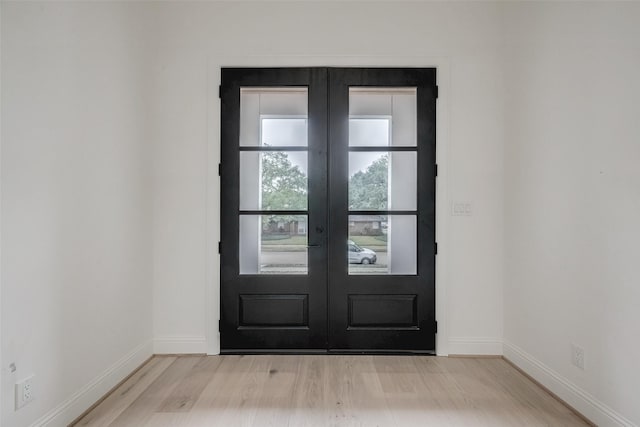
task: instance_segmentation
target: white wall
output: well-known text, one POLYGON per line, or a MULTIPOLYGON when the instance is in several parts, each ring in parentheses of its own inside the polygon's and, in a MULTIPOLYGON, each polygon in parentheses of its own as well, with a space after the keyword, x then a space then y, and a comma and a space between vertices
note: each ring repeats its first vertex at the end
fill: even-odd
POLYGON ((505 354, 601 426, 640 424, 638 389, 640 382, 640 309, 640 245, 640 119, 640 3, 575 3, 571 4, 521 4, 505 8, 505 70, 507 94, 505 105, 505 243, 505 354), (571 342, 585 349, 586 369, 582 371, 570 364, 571 342))
MULTIPOLYGON (((1 383, 2 369, 4 362, 2 355, 2 345, 1 347, 2 339, 2 293, 2 187, 1 183, 2 169, 2 137, 3 133, 2 128, 1 100, 0 102, 0 423, 3 418, 2 397, 3 396, 1 383)), ((2 98, 2 27, 2 8, 0 4, 0 101, 2 98)))
POLYGON ((217 317, 216 238, 217 211, 215 166, 219 149, 219 107, 216 94, 220 67, 237 65, 438 66, 441 95, 439 102, 440 207, 440 291, 441 353, 501 353, 504 321, 506 355, 602 425, 640 423, 634 385, 640 383, 638 333, 638 223, 639 117, 640 4, 374 2, 56 3, 3 2, 1 19, 2 81, 2 291, 2 425, 25 426, 36 420, 62 426, 150 354, 149 338, 155 337, 155 352, 202 352, 216 348, 217 341, 205 346, 207 329, 217 317), (13 382, 35 372, 37 400, 20 411, 13 412, 13 382), (569 343, 584 347, 588 366, 583 373, 569 364, 569 343), (473 216, 449 216, 452 201, 472 202, 473 216), (18 365, 15 375, 6 370, 11 361, 18 365))
MULTIPOLYGON (((448 64, 439 71, 447 87, 441 87, 441 113, 449 119, 440 130, 442 149, 448 156, 441 168, 448 178, 446 187, 451 198, 474 201, 473 217, 449 217, 450 228, 440 237, 440 256, 445 257, 446 314, 449 325, 439 330, 452 339, 439 347, 440 352, 463 353, 502 353, 502 210, 502 128, 502 79, 500 10, 493 4, 390 3, 332 2, 262 2, 184 3, 148 4, 148 16, 157 54, 151 76, 151 114, 155 157, 154 244, 154 323, 157 352, 205 351, 206 305, 216 310, 210 321, 217 320, 215 258, 212 241, 206 233, 218 223, 215 202, 207 214, 207 192, 218 183, 214 174, 207 175, 207 157, 213 164, 219 151, 217 87, 220 67, 239 65, 421 65, 448 64), (207 303, 208 276, 213 283, 213 291, 207 303)), ((450 211, 447 201, 440 207, 446 216, 450 211)))
POLYGON ((17 427, 39 424, 63 427, 151 354, 152 317, 151 258, 151 141, 148 135, 146 53, 140 8, 121 4, 2 3, 2 292, 2 425, 17 427), (15 413, 13 382, 35 373, 35 401, 15 413), (13 361, 18 370, 12 375, 6 367, 13 361))

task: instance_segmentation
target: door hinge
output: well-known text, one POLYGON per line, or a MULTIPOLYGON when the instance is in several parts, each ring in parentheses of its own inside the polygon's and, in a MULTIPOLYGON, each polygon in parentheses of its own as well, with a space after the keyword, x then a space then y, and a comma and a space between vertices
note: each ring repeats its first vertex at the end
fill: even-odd
POLYGON ((221 100, 222 96, 222 87, 223 86, 219 85, 219 97, 221 100))
POLYGON ((437 255, 438 253, 438 243, 436 242, 434 242, 434 254, 437 255))
POLYGON ((218 320, 218 332, 221 332, 221 322, 222 321, 218 320))
POLYGON ((438 164, 435 164, 434 174, 436 178, 438 175, 438 164))
POLYGON ((222 174, 222 165, 223 164, 219 163, 218 168, 218 175, 221 176, 222 174))
POLYGON ((434 86, 434 97, 437 99, 439 96, 439 88, 436 84, 436 86, 434 86))
POLYGON ((433 332, 437 334, 438 332, 438 322, 436 321, 434 322, 435 326, 434 325, 435 332, 433 332))
POLYGON ((218 253, 221 254, 222 245, 220 240, 218 243, 218 253))

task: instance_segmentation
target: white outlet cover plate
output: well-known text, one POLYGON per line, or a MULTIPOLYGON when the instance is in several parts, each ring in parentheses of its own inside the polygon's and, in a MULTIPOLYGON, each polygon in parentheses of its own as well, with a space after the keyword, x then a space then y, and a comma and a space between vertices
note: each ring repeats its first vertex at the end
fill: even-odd
POLYGON ((585 370, 585 352, 583 348, 575 344, 571 344, 571 352, 572 350, 571 358, 571 363, 576 367, 582 370, 585 370))
POLYGON ((34 400, 34 375, 32 375, 19 381, 15 385, 15 404, 16 410, 22 408, 27 404, 34 400))

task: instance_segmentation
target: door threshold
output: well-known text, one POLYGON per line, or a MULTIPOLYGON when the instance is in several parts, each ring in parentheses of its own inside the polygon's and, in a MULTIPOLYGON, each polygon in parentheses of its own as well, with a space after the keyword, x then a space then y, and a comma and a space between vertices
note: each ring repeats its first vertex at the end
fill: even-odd
POLYGON ((328 354, 341 355, 383 355, 404 356, 421 355, 419 356, 431 355, 435 356, 435 350, 382 350, 378 349, 372 350, 363 350, 341 349, 336 349, 334 350, 328 350, 328 354))
POLYGON ((328 350, 324 349, 221 349, 220 354, 223 355, 326 355, 328 350))
POLYGON ((220 351, 220 355, 330 355, 372 355, 405 356, 436 356, 435 351, 431 350, 364 350, 342 349, 334 349, 330 350, 322 349, 225 349, 220 351))

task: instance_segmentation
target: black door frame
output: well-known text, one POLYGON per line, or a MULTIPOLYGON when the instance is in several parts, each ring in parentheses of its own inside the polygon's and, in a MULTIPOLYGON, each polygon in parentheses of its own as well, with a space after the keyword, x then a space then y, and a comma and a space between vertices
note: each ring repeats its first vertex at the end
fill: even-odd
MULTIPOLYGON (((251 294, 252 280, 264 280, 265 276, 254 277, 238 274, 238 247, 227 243, 237 240, 238 220, 240 214, 258 214, 262 211, 240 211, 238 193, 238 177, 239 163, 235 160, 239 147, 223 141, 239 141, 239 87, 264 87, 309 86, 309 116, 324 117, 325 125, 318 121, 309 121, 309 153, 313 150, 329 158, 327 151, 334 149, 327 143, 322 147, 321 139, 335 141, 348 135, 348 121, 344 121, 344 97, 350 86, 401 87, 418 87, 418 115, 429 119, 418 121, 418 156, 420 160, 418 171, 418 208, 416 212, 376 211, 370 214, 409 214, 424 212, 418 219, 418 276, 347 276, 342 239, 327 239, 328 235, 345 232, 348 219, 346 205, 348 177, 343 177, 337 172, 345 170, 339 159, 348 159, 348 147, 341 157, 332 155, 331 172, 326 162, 313 169, 315 176, 309 176, 309 274, 315 279, 308 283, 314 294, 312 311, 321 310, 327 314, 324 328, 318 321, 315 326, 316 336, 305 336, 304 328, 286 331, 296 335, 282 343, 296 353, 358 352, 433 353, 435 349, 435 154, 435 100, 437 93, 434 68, 223 68, 220 96, 222 100, 221 154, 224 164, 221 174, 221 216, 228 215, 234 218, 231 227, 221 227, 221 240, 226 243, 221 247, 220 327, 222 352, 243 352, 275 353, 290 352, 281 348, 243 348, 238 341, 223 343, 225 333, 240 329, 227 320, 238 317, 239 309, 236 304, 224 305, 225 282, 235 280, 251 294), (382 284, 391 277, 403 279, 391 291, 407 296, 418 296, 417 302, 431 301, 420 324, 383 334, 374 330, 357 330, 330 320, 328 302, 343 290, 342 300, 346 302, 346 287, 336 287, 335 283, 349 281, 350 293, 367 293, 363 286, 382 284), (406 341, 409 336, 416 337, 421 344, 410 348, 402 344, 393 350, 378 350, 359 345, 349 346, 338 340, 327 342, 334 337, 330 329, 349 329, 359 342, 384 336, 388 340, 406 341), (312 275, 312 265, 326 266, 324 275, 319 270, 312 275), (321 95, 323 90, 327 93, 332 90, 330 106, 326 96, 321 95), (321 90, 312 91, 313 85, 321 90), (324 200, 331 200, 329 207, 324 200), (329 79, 328 73, 332 73, 333 79, 329 79), (316 197, 324 191, 324 197, 316 197), (416 330, 423 332, 417 337, 416 330), (324 301, 324 308, 318 299, 324 301), (333 212, 329 221, 329 211, 333 212)), ((279 292, 300 292, 300 276, 277 276, 279 292)), ((283 332, 269 328, 258 330, 250 328, 242 330, 242 335, 255 337, 283 332)), ((338 310, 340 318, 346 319, 346 304, 338 310)), ((388 151, 404 151, 396 146, 388 151)))
POLYGON ((239 152, 253 147, 239 147, 240 117, 240 87, 308 87, 309 130, 308 151, 309 158, 326 158, 327 122, 327 79, 326 68, 224 68, 222 72, 221 99, 221 141, 228 141, 221 143, 221 212, 221 273, 220 304, 221 308, 220 325, 221 349, 228 349, 232 352, 270 351, 285 352, 282 348, 300 352, 322 352, 326 347, 327 276, 326 271, 327 255, 326 234, 327 214, 325 201, 327 197, 327 162, 316 162, 313 168, 309 168, 308 211, 278 211, 285 215, 308 214, 308 274, 287 276, 239 275, 239 259, 238 234, 240 214, 274 213, 274 211, 239 211, 239 152), (248 298, 267 298, 271 295, 288 295, 292 304, 301 304, 302 315, 307 317, 306 322, 279 327, 239 326, 240 304, 227 304, 230 296, 236 292, 248 298), (245 345, 245 341, 264 342, 263 351, 245 345), (269 287, 268 296, 261 289, 266 281, 269 287), (284 330, 288 335, 283 338, 284 330))
POLYGON ((338 68, 330 70, 329 122, 330 154, 329 186, 330 220, 329 236, 347 236, 349 214, 366 215, 417 215, 417 275, 348 275, 348 266, 344 261, 344 241, 338 238, 329 239, 329 262, 328 267, 329 311, 329 347, 331 352, 351 352, 386 353, 390 352, 435 353, 435 233, 436 153, 436 70, 432 68, 338 68), (380 148, 349 147, 349 88, 394 88, 417 87, 417 147, 389 146, 384 151, 390 152, 417 152, 417 209, 413 211, 348 211, 348 162, 350 152, 367 151, 380 151, 380 148), (358 306, 365 307, 367 298, 388 298, 389 303, 404 307, 420 315, 404 324, 389 324, 354 326, 351 321, 358 306))

